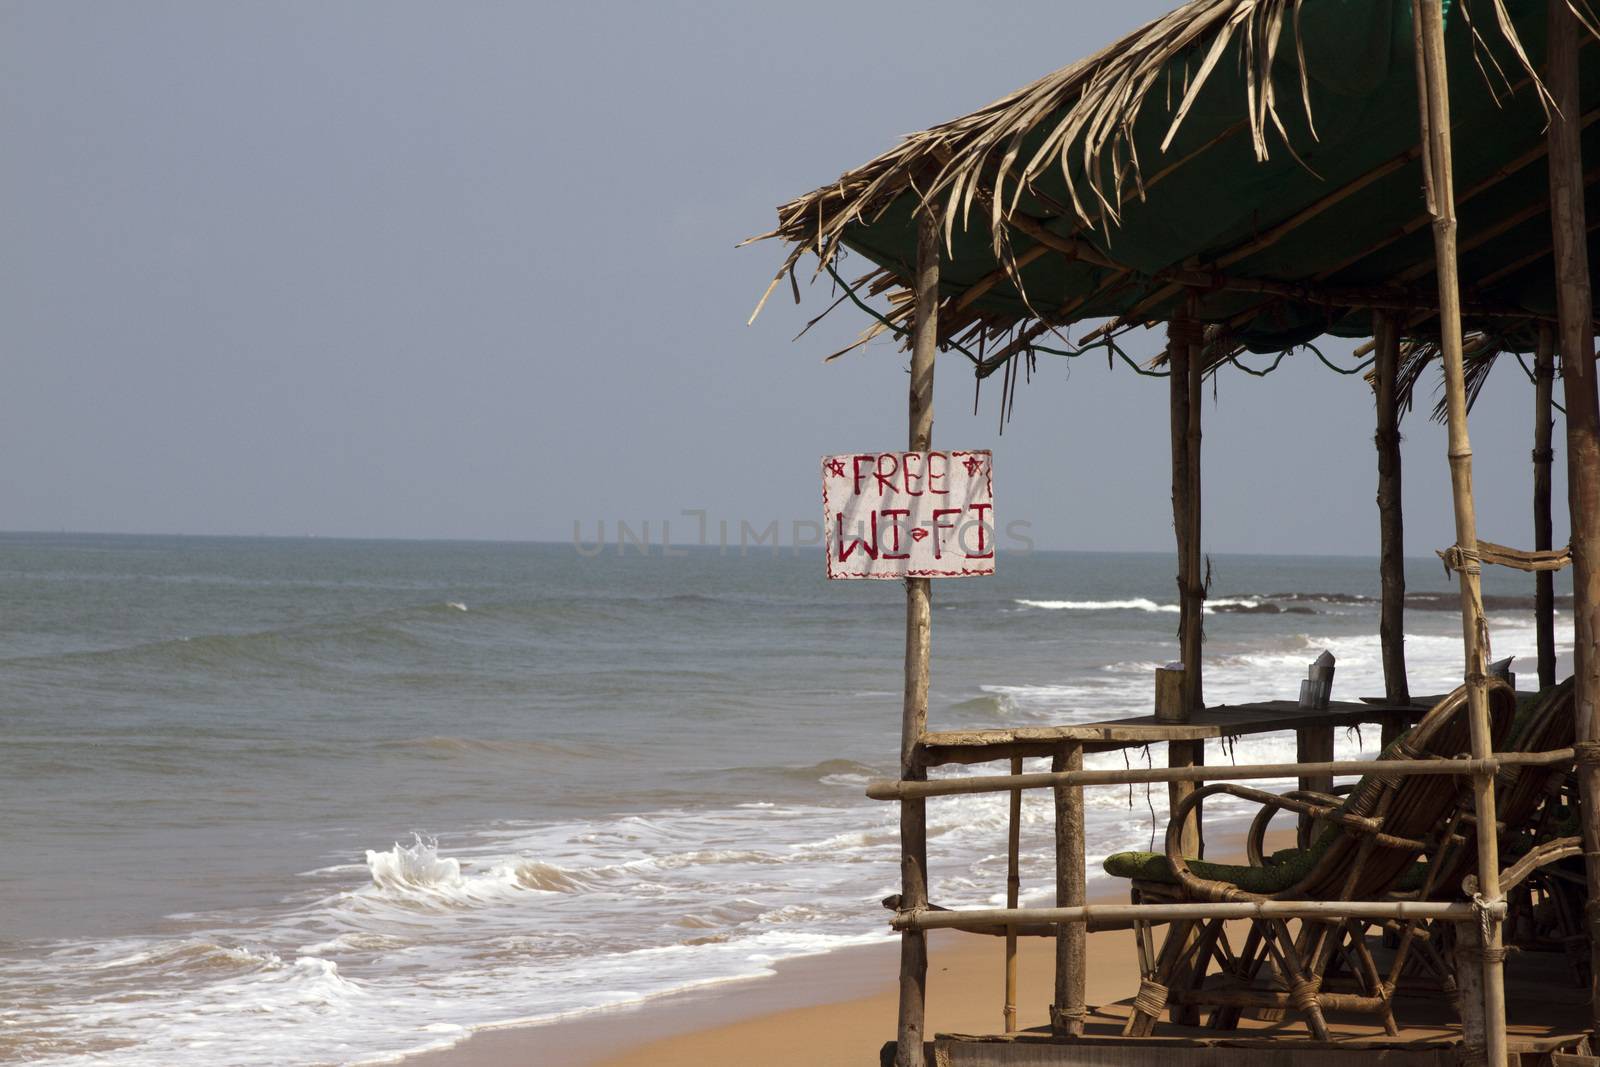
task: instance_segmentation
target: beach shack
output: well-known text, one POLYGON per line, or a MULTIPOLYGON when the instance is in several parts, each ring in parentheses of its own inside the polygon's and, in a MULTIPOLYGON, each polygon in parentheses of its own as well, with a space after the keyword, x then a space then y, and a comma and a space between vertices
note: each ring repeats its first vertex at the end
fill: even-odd
POLYGON ((867 319, 862 341, 891 334, 910 352, 909 453, 929 451, 935 365, 999 379, 1003 407, 1036 360, 1099 356, 1166 379, 1182 660, 1152 682, 1152 715, 1085 725, 927 731, 931 577, 906 577, 906 665, 899 779, 872 783, 868 796, 899 804, 903 882, 889 904, 901 941, 899 1016, 883 1055, 898 1065, 1321 1063, 1599 1063, 1600 971, 1594 960, 1600 861, 1600 436, 1590 272, 1600 208, 1587 205, 1600 172, 1600 22, 1587 0, 1193 0, 1109 46, 977 111, 916 134, 829 184, 783 205, 771 234, 788 252, 768 294, 800 272, 826 272, 867 319), (1262 371, 1324 335, 1359 339, 1369 372, 1342 380, 1374 393, 1385 694, 1365 702, 1328 699, 1328 663, 1313 664, 1300 700, 1221 706, 1204 701, 1201 393, 1209 375, 1262 371), (1460 689, 1417 699, 1405 679, 1399 422, 1427 367, 1442 368, 1456 541, 1435 548, 1459 582, 1464 658, 1460 689), (937 928, 1056 940, 1049 1031, 1014 1032, 1015 972, 993 1035, 935 1035, 925 1027, 926 931, 937 928), (1532 547, 1513 549, 1477 536, 1467 412, 1496 358, 1518 359, 1534 380, 1532 547), (924 806, 929 797, 1011 793, 1009 908, 946 907, 930 872, 924 806), (1138 782, 1167 784, 1171 814, 1162 851, 1111 856, 1107 869, 1128 880, 1128 904, 1086 904, 1083 789, 1138 782), (1483 566, 1510 566, 1538 575, 1539 693, 1519 697, 1494 668, 1479 582, 1483 566), (1056 814, 1056 907, 1016 907, 1017 801, 1023 790, 1051 790, 1056 814), (1087 929, 1132 928, 1143 980, 1114 1013, 1084 1003, 1087 929), (1243 865, 1203 859, 1203 801, 1221 793, 1258 805, 1243 865), (1267 731, 1296 732, 1297 763, 1206 768, 1204 741, 1267 731), (1574 571, 1575 675, 1556 679, 1550 571, 1574 571), (1569 491, 1570 547, 1552 546, 1550 482, 1558 373, 1569 491), (1168 766, 1085 771, 1084 753, 1162 743, 1168 766), (1335 727, 1382 723, 1378 759, 1334 761, 1335 727), (1125 355, 1118 338, 1145 328, 1165 331, 1164 355, 1143 365, 1125 355), (1271 849, 1266 830, 1275 813, 1298 825, 1293 848, 1271 849), (1276 795, 1250 782, 1296 778, 1300 788, 1276 795), (941 767, 994 763, 990 773, 949 775, 941 767), (844 249, 871 265, 841 274, 844 249))

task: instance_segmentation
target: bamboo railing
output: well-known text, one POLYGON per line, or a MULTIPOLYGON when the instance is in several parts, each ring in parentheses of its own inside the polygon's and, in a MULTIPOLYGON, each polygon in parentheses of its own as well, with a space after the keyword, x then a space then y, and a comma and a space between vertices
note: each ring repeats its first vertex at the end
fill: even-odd
POLYGON ((876 779, 868 784, 865 795, 874 800, 900 801, 939 796, 967 795, 1044 788, 1102 786, 1174 782, 1200 782, 1379 773, 1386 775, 1443 775, 1492 776, 1501 769, 1516 766, 1557 765, 1574 761, 1573 748, 1537 753, 1513 752, 1492 753, 1480 759, 1359 760, 1217 766, 1130 768, 1036 772, 998 776, 974 776, 916 781, 876 779))
POLYGON ((1420 901, 1271 901, 1237 902, 1110 904, 1057 908, 957 909, 924 910, 898 913, 892 924, 898 929, 930 929, 1028 924, 1122 924, 1133 920, 1155 922, 1202 919, 1273 919, 1306 918, 1328 920, 1357 919, 1443 920, 1456 922, 1477 921, 1481 913, 1503 919, 1506 903, 1485 907, 1472 902, 1420 901))

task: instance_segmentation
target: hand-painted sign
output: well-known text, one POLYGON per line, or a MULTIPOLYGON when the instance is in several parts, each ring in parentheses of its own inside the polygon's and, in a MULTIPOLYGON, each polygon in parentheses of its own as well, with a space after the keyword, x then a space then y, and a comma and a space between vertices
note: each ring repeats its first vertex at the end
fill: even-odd
POLYGON ((832 579, 862 578, 959 577, 993 574, 995 566, 991 452, 977 451, 856 453, 823 457, 822 466, 827 575, 832 579))

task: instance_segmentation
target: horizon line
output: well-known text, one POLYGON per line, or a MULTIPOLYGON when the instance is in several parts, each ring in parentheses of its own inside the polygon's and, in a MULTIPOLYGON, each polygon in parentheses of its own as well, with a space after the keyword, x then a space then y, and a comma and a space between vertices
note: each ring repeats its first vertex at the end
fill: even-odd
MULTIPOLYGON (((444 537, 299 533, 212 533, 51 529, 0 529, 0 538, 37 537, 157 538, 256 541, 311 541, 552 546, 575 546, 571 539, 548 540, 528 538, 486 537, 444 537)), ((1157 556, 1176 555, 1176 549, 1142 549, 1037 547, 1022 551, 1014 551, 1009 555, 1060 554, 1157 556)), ((1377 559, 1379 553, 1259 551, 1220 549, 1209 551, 1206 555, 1299 558, 1377 559)), ((767 553, 823 552, 821 545, 747 546, 746 555, 758 558, 764 549, 767 553)), ((709 543, 675 541, 666 546, 676 551, 718 551, 735 547, 709 543)), ((634 550, 625 554, 646 558, 659 554, 663 546, 652 541, 645 551, 634 550)), ((1407 554, 1402 559, 1432 563, 1437 562, 1428 556, 1407 554)))

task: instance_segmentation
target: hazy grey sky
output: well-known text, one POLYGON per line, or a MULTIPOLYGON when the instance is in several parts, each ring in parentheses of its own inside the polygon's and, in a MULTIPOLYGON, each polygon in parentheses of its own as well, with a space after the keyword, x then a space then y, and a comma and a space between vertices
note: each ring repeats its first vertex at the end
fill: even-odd
MULTIPOLYGON (((683 508, 756 523, 818 516, 819 454, 904 445, 904 358, 888 343, 821 365, 865 320, 847 307, 797 344, 789 340, 829 299, 820 285, 797 310, 781 290, 753 328, 743 323, 781 256, 776 246, 733 247, 771 224, 774 206, 877 154, 900 134, 964 112, 1093 50, 1169 7, 1169 0, 981 5, 941 1, 768 3, 72 2, 2 0, 0 37, 0 528, 566 540, 575 522, 672 519, 676 538, 693 533, 683 508)), ((958 354, 939 364, 936 445, 995 448, 1000 519, 1029 519, 1041 547, 1170 549, 1165 384, 1093 361, 1042 360, 1000 439, 992 389, 974 418, 971 378, 958 354)), ((1205 428, 1208 550, 1373 553, 1377 549, 1370 391, 1304 356, 1264 381, 1225 374, 1205 428)), ((1532 389, 1513 364, 1497 368, 1472 423, 1483 536, 1528 543, 1532 389)), ((1405 449, 1408 547, 1417 556, 1453 541, 1442 430, 1412 412, 1405 449)), ((1558 453, 1558 543, 1566 535, 1558 453)))

